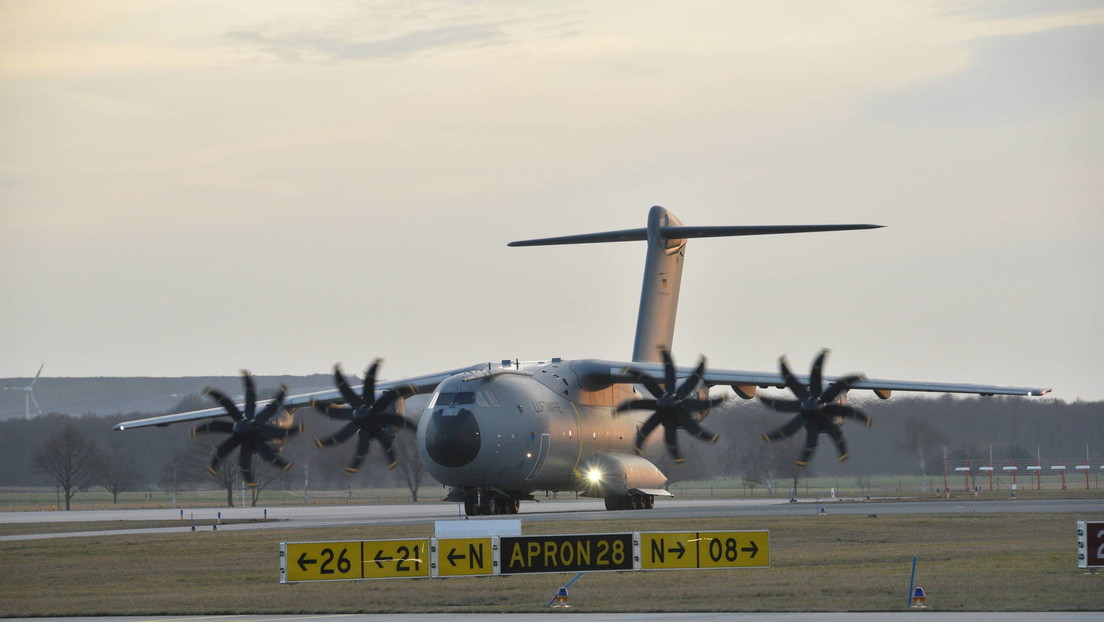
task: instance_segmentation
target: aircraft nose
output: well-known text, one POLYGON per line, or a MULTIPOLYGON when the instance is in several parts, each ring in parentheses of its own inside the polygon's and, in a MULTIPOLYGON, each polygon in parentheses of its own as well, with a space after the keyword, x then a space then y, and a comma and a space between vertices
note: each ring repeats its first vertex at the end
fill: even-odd
POLYGON ((426 429, 426 450, 431 459, 444 467, 460 467, 472 462, 479 453, 481 443, 479 426, 475 416, 470 410, 462 408, 456 411, 446 413, 445 409, 439 409, 432 413, 426 429))

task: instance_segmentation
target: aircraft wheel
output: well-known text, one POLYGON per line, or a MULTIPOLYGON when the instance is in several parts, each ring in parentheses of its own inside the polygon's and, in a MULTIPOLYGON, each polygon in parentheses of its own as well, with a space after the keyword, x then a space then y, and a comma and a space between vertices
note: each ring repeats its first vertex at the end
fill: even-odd
POLYGON ((480 508, 474 495, 470 495, 465 497, 464 503, 465 513, 468 516, 475 516, 480 514, 480 508))
POLYGON ((520 500, 514 499, 507 502, 508 514, 518 514, 520 510, 520 500))
POLYGON ((604 500, 606 509, 611 511, 616 510, 632 509, 631 500, 627 497, 606 497, 604 500))
POLYGON ((647 495, 644 499, 645 503, 644 504, 644 509, 654 509, 655 497, 654 495, 647 495))
POLYGON ((501 513, 501 504, 497 496, 493 494, 487 494, 484 499, 484 507, 481 508, 486 515, 496 515, 501 513))
POLYGON ((644 509, 644 498, 639 495, 631 495, 629 498, 629 503, 632 509, 637 510, 644 509))

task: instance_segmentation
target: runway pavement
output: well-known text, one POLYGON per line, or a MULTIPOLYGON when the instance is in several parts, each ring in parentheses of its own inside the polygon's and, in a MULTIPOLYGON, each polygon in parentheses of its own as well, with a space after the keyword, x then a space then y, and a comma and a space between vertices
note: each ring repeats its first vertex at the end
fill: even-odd
MULTIPOLYGON (((815 515, 822 509, 828 514, 926 514, 1056 512, 1076 512, 1091 517, 1104 514, 1104 499, 1030 500, 938 500, 924 501, 893 499, 867 501, 852 499, 802 499, 795 503, 780 499, 659 499, 654 510, 605 511, 602 500, 581 500, 558 500, 524 504, 519 515, 481 518, 538 521, 568 520, 579 521, 632 517, 643 520, 666 518, 753 517, 815 515)), ((70 537, 84 537, 138 533, 171 533, 190 529, 191 521, 266 519, 270 522, 225 524, 219 530, 279 529, 429 523, 463 518, 462 506, 452 503, 420 503, 416 504, 353 504, 330 506, 292 506, 256 507, 32 512, 0 512, 0 524, 26 523, 123 521, 174 521, 180 525, 145 529, 75 532, 2 536, 0 541, 70 537)))
POLYGON ((569 609, 561 609, 539 614, 379 614, 254 616, 250 615, 222 616, 173 616, 66 618, 12 618, 12 622, 184 622, 347 622, 358 620, 370 620, 374 622, 511 622, 535 620, 547 621, 558 614, 569 615, 573 622, 635 622, 643 619, 652 622, 718 622, 727 621, 750 622, 867 622, 890 620, 916 620, 918 614, 926 622, 1037 622, 1044 620, 1051 622, 1099 622, 1100 612, 954 612, 914 611, 863 613, 848 612, 842 613, 679 613, 629 614, 611 613, 605 614, 577 613, 569 609))

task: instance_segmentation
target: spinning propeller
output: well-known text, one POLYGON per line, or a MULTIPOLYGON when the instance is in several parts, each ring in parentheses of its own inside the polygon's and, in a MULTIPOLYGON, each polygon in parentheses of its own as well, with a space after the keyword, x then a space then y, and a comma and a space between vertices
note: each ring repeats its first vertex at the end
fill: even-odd
POLYGON ((714 443, 718 436, 702 428, 693 413, 710 409, 723 402, 723 398, 703 399, 697 398, 697 391, 703 381, 706 359, 702 356, 696 369, 681 385, 676 385, 676 372, 670 352, 665 348, 660 348, 664 366, 663 384, 639 370, 628 368, 624 372, 636 379, 652 395, 653 399, 628 400, 615 408, 618 413, 633 410, 653 410, 654 414, 649 417, 637 431, 634 448, 638 455, 643 453, 642 446, 647 436, 658 426, 662 425, 668 451, 676 463, 684 462, 678 449, 677 430, 681 428, 694 436, 714 443))
POLYGON ((244 410, 239 410, 238 406, 226 395, 214 389, 208 388, 205 393, 217 402, 233 420, 233 424, 223 420, 211 421, 193 428, 192 436, 203 433, 225 433, 231 436, 217 446, 214 457, 208 467, 210 474, 216 475, 221 462, 234 448, 239 448, 239 464, 244 478, 248 486, 255 487, 252 469, 252 457, 255 453, 268 462, 285 470, 290 469, 292 464, 279 455, 280 447, 279 443, 302 431, 302 424, 293 428, 284 428, 270 421, 280 411, 287 392, 287 387, 281 386, 275 398, 258 413, 255 385, 249 371, 242 371, 245 394, 244 410))
POLYGON ((806 442, 803 450, 795 465, 803 468, 816 449, 820 432, 832 437, 842 461, 848 458, 847 446, 840 427, 843 419, 850 418, 865 422, 869 428, 873 421, 863 412, 851 406, 836 401, 864 376, 857 374, 841 378, 824 389, 823 384, 822 368, 829 350, 823 348, 814 361, 808 387, 800 383, 789 370, 785 356, 780 357, 780 371, 787 387, 798 398, 794 400, 775 399, 760 396, 760 401, 765 405, 781 412, 797 413, 789 422, 771 433, 762 435, 763 441, 772 441, 791 436, 804 427, 806 431, 806 442))
POLYGON ((356 452, 350 465, 344 470, 350 475, 356 472, 369 451, 369 444, 374 439, 380 443, 387 455, 390 469, 394 469, 397 465, 393 447, 394 438, 399 428, 417 429, 416 423, 400 414, 384 412, 397 400, 416 393, 410 386, 387 390, 377 399, 375 395, 376 376, 381 360, 376 358, 367 370, 361 396, 350 387, 338 364, 334 368, 334 381, 346 403, 342 405, 332 405, 316 408, 331 418, 348 421, 347 425, 328 437, 314 440, 318 448, 341 444, 357 433, 358 439, 356 452))

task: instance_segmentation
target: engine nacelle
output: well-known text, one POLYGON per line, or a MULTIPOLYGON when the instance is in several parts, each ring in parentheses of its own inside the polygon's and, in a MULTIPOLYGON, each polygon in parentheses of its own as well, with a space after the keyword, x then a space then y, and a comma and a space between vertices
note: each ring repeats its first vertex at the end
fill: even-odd
POLYGON ((656 495, 670 495, 663 488, 667 481, 666 476, 652 463, 643 457, 627 453, 599 453, 589 457, 579 466, 579 473, 584 485, 582 496, 603 498, 624 496, 630 493, 656 495))

